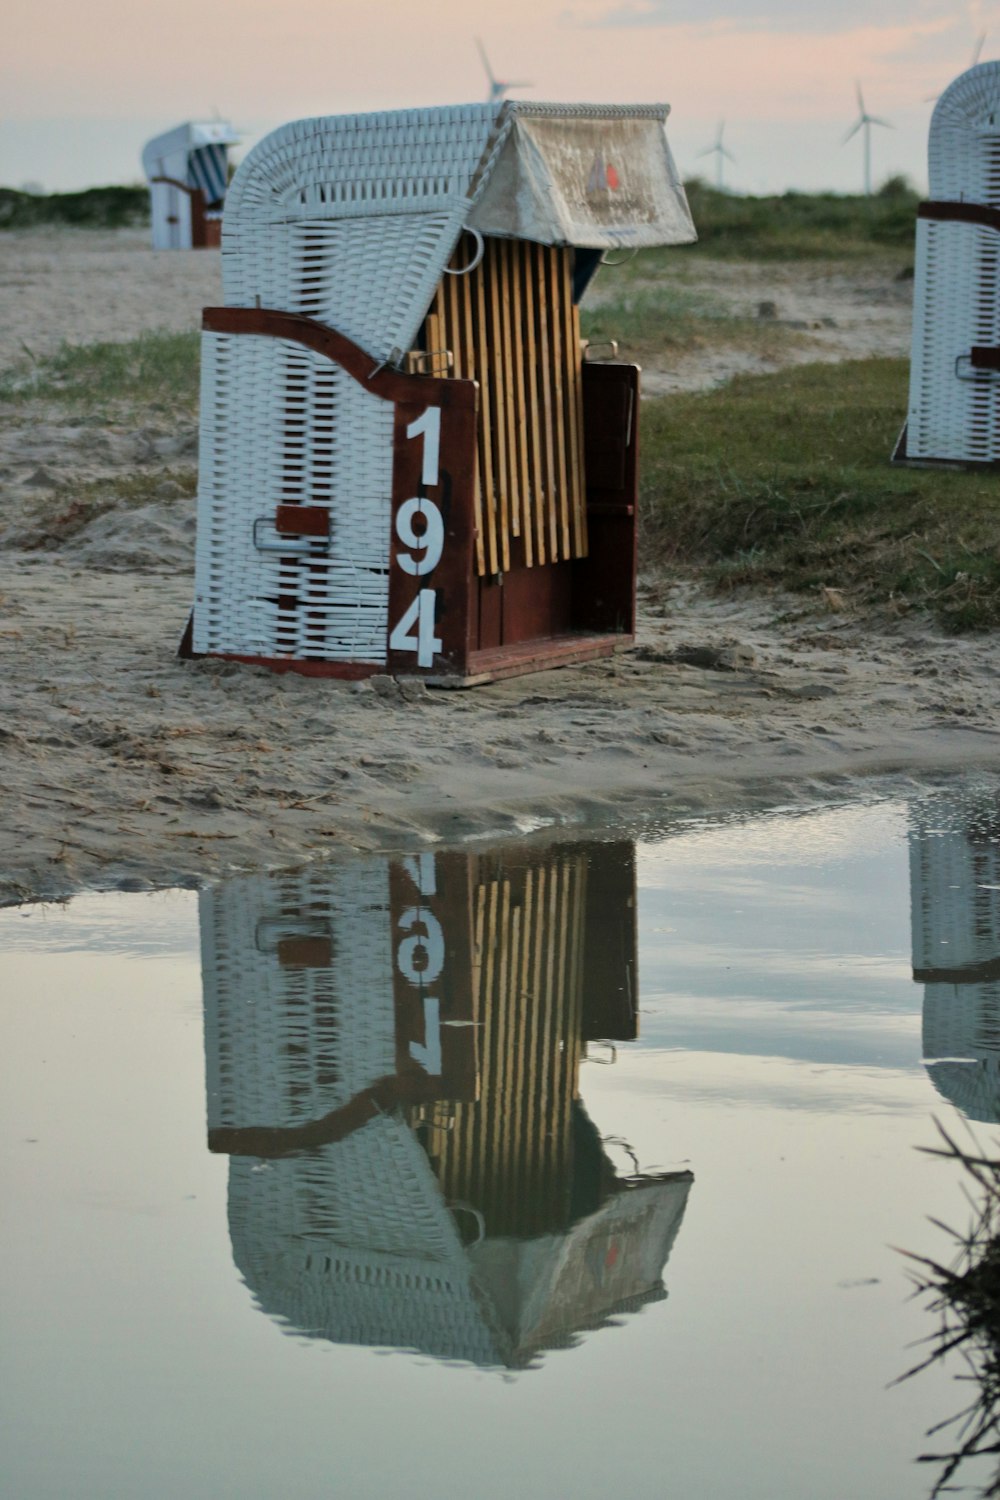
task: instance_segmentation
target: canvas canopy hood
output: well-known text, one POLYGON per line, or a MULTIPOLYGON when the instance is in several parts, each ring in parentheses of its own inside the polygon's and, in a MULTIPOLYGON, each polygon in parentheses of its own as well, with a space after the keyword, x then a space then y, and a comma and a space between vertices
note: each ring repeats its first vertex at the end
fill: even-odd
POLYGON ((291 122, 262 139, 244 159, 227 191, 222 237, 223 298, 228 306, 269 307, 306 314, 336 329, 380 361, 396 364, 412 346, 463 232, 593 250, 687 243, 697 238, 664 132, 668 105, 538 104, 508 102, 311 118, 291 122))
POLYGON ((696 232, 666 138, 667 105, 603 110, 599 107, 531 106, 512 104, 509 133, 467 224, 485 234, 596 249, 682 244, 695 240, 696 232))

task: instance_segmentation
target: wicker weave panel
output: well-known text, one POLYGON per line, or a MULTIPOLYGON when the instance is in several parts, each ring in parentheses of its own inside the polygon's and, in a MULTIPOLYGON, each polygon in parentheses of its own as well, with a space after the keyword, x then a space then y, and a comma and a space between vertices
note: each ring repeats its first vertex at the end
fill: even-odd
POLYGON ((950 1103, 955 1105, 967 1119, 974 1122, 994 1124, 1000 1121, 1000 1058, 994 1056, 971 1061, 946 1060, 927 1064, 927 1071, 937 1092, 950 1103))
POLYGON ((936 200, 965 200, 995 207, 1000 206, 1000 167, 996 149, 1000 134, 998 103, 1000 99, 1000 62, 988 61, 971 68, 954 80, 939 98, 933 114, 929 139, 928 158, 930 197, 936 200))
POLYGON ((226 305, 273 307, 310 315, 345 334, 375 358, 396 362, 413 344, 425 312, 468 215, 470 199, 505 133, 496 106, 469 107, 302 120, 272 133, 248 155, 229 190, 223 230, 223 282, 226 305))
POLYGON ((346 661, 385 662, 387 629, 393 406, 368 393, 336 365, 298 344, 265 337, 208 333, 203 335, 194 647, 196 651, 346 661), (278 504, 315 505, 329 513, 332 543, 316 542, 307 555, 258 549, 254 524, 268 538, 278 504))
POLYGON ((933 801, 916 811, 910 837, 910 871, 912 959, 914 970, 955 969, 983 964, 1000 958, 1000 845, 996 841, 997 827, 987 831, 962 824, 959 810, 947 802, 933 801))
MULTIPOLYGON (((970 369, 968 357, 973 346, 1000 346, 1000 237, 995 230, 968 223, 920 219, 917 226, 913 328, 906 451, 911 458, 934 458, 965 462, 1000 461, 1000 378, 994 371, 970 369)), ((929 141, 930 196, 933 201, 964 201, 990 208, 1000 207, 1000 129, 992 123, 1000 117, 1000 62, 979 64, 955 80, 938 101, 932 120, 929 141)))
POLYGON ((499 1359, 496 1340, 471 1281, 470 1269, 452 1219, 419 1141, 398 1116, 381 1116, 341 1142, 286 1159, 262 1163, 234 1156, 230 1164, 228 1217, 234 1260, 261 1309, 288 1325, 289 1331, 358 1344, 413 1347, 447 1357, 494 1363, 499 1359))
POLYGON ((235 880, 205 891, 200 898, 208 1118, 209 1128, 292 1127, 325 1116, 378 1079, 396 1070, 391 918, 387 864, 382 860, 354 861, 349 870, 332 868, 235 880), (298 962, 295 944, 326 944, 329 962, 298 962))
POLYGON ((468 208, 464 201, 445 212, 368 216, 259 225, 253 235, 236 239, 229 231, 229 214, 225 218, 223 263, 225 302, 229 306, 264 306, 308 315, 339 331, 377 359, 394 363, 411 347, 462 226, 468 208))

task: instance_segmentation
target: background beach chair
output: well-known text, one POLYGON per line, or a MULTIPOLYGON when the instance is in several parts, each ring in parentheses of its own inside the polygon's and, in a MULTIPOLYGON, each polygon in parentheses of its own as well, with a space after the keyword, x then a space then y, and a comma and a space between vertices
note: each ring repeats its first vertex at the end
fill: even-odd
POLYGON ((957 78, 940 97, 933 113, 929 138, 930 198, 918 208, 910 385, 907 421, 894 458, 913 463, 987 464, 1000 461, 1000 61, 977 64, 957 78))
POLYGON ((186 122, 150 140, 142 152, 142 163, 150 188, 153 249, 217 248, 221 240, 221 220, 228 179, 228 148, 239 141, 230 123, 216 120, 208 122, 186 122))

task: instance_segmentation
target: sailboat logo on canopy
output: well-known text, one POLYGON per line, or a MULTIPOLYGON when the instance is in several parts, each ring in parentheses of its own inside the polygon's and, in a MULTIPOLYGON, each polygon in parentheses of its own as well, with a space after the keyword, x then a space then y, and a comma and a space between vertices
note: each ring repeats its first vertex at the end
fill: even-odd
POLYGON ((620 185, 619 175, 613 164, 605 162, 605 158, 601 152, 596 152, 587 183, 587 195, 609 191, 616 191, 620 185))

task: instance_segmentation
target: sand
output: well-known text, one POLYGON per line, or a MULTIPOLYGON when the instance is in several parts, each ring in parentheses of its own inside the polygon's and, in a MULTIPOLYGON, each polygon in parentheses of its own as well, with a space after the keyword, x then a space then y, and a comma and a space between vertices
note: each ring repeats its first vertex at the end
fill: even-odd
MULTIPOLYGON (((0 900, 59 898, 82 888, 196 884, 240 870, 283 866, 351 851, 523 832, 549 824, 664 823, 678 816, 855 795, 876 785, 905 785, 964 769, 1000 770, 1000 659, 995 638, 945 639, 922 617, 868 618, 834 597, 825 605, 770 596, 719 601, 687 581, 643 580, 638 645, 610 660, 455 693, 379 677, 361 685, 309 680, 223 662, 181 663, 175 649, 191 603, 194 507, 185 489, 197 457, 194 424, 157 417, 103 426, 40 404, 0 414, 0 653, 0 733, 4 805, 0 825, 0 900), (71 500, 73 484, 136 474, 149 478, 149 503, 118 506, 40 546, 56 495, 71 500)), ((153 256, 140 236, 63 233, 0 236, 0 288, 18 291, 0 346, 0 366, 17 360, 25 343, 37 357, 70 340, 133 336, 144 327, 196 328, 201 305, 218 299, 218 256, 207 252, 153 256)), ((837 324, 827 357, 906 348, 909 313, 897 284, 788 268, 756 269, 740 296, 789 304, 805 320, 819 304, 837 324)), ((726 376, 718 350, 684 380, 708 385, 726 376)), ((743 270, 723 266, 736 296, 743 270)))

